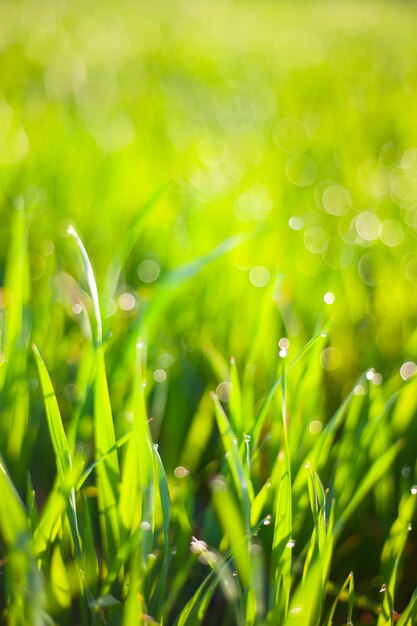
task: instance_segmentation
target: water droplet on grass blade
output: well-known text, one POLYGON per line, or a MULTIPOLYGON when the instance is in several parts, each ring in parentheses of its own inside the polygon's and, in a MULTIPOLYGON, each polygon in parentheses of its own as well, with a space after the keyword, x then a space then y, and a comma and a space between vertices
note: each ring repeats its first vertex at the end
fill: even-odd
POLYGON ((380 593, 385 592, 387 589, 387 585, 385 584, 383 584, 379 590, 380 593))
POLYGON ((328 305, 332 305, 335 302, 336 298, 333 292, 326 292, 323 298, 324 302, 328 305))
POLYGON ((294 548, 295 544, 296 544, 295 540, 291 539, 286 543, 286 548, 290 549, 294 548))
POLYGON ((188 469, 182 466, 179 466, 175 468, 174 473, 175 477, 180 479, 184 478, 190 474, 188 473, 190 473, 188 469))
POLYGON ((144 531, 150 531, 151 529, 151 524, 149 522, 143 521, 140 525, 140 529, 144 531))
POLYGON ((192 539, 190 543, 190 551, 195 554, 199 554, 204 551, 207 550, 207 543, 194 537, 192 537, 192 539))
POLYGON ((401 366, 400 370, 400 374, 401 378, 405 381, 409 379, 417 370, 417 366, 414 362, 410 361, 407 361, 401 366))
POLYGON ((370 368, 366 373, 365 375, 367 380, 370 381, 372 381, 376 373, 374 368, 370 368))
POLYGON ((357 396, 365 395, 366 391, 364 386, 360 384, 359 384, 354 387, 354 394, 357 396))
POLYGON ((279 348, 283 349, 288 350, 290 346, 290 342, 288 338, 284 337, 283 337, 278 341, 279 348))
POLYGON ((411 494, 416 495, 417 493, 417 485, 413 485, 411 488, 411 494))
POLYGON ((164 382, 167 378, 167 374, 165 370, 160 368, 154 371, 153 376, 154 380, 158 383, 160 383, 164 382))
POLYGON ((218 385, 216 389, 216 393, 221 402, 229 402, 231 393, 232 383, 229 381, 223 381, 218 385))
POLYGON ((309 425, 309 432, 314 435, 315 435, 319 434, 322 430, 323 426, 321 421, 317 420, 313 420, 309 425))
POLYGON ((272 518, 270 514, 268 515, 267 515, 263 521, 263 525, 267 526, 271 524, 271 522, 272 518))

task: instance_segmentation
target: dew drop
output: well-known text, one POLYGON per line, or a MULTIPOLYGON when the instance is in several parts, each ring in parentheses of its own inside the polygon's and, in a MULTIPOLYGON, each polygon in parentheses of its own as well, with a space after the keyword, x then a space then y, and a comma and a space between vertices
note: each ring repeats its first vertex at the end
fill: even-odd
POLYGON ((263 525, 266 526, 270 525, 271 524, 271 520, 272 518, 270 514, 268 515, 267 515, 263 521, 263 525))
POLYGON ((286 548, 292 549, 293 548, 294 548, 296 542, 294 542, 296 541, 292 539, 290 540, 286 543, 286 548))
POLYGON ((411 492, 414 496, 415 495, 417 494, 417 485, 413 485, 411 488, 411 492))
POLYGON ((158 451, 159 448, 159 444, 155 443, 153 445, 155 451, 158 451))
POLYGON ((408 532, 410 532, 412 529, 412 523, 410 522, 407 527, 408 532))
POLYGON ((143 521, 140 525, 141 530, 146 531, 150 531, 151 529, 151 524, 149 522, 143 521))
POLYGON ((412 375, 416 373, 417 369, 417 367, 415 363, 411 361, 407 361, 401 366, 400 370, 400 374, 401 378, 405 381, 409 379, 412 375))
POLYGON ((165 370, 161 368, 154 370, 153 376, 154 380, 158 383, 160 383, 165 382, 167 378, 167 374, 165 370))
POLYGON ((380 589, 379 592, 381 593, 386 591, 387 589, 387 585, 385 584, 383 584, 380 589))
POLYGON ((335 294, 332 292, 326 292, 324 295, 323 299, 324 301, 327 305, 333 305, 336 299, 335 294))
POLYGON ((305 466, 306 469, 309 469, 310 468, 310 464, 309 461, 306 461, 305 466))
POLYGON ((325 338, 327 337, 327 333, 328 332, 324 331, 320 333, 321 337, 325 338))
POLYGON ((288 338, 284 337, 283 337, 279 340, 278 344, 280 349, 283 349, 288 350, 290 345, 290 342, 288 338))
POLYGON ((244 437, 244 442, 246 443, 250 443, 251 439, 251 436, 247 434, 245 434, 244 437))
POLYGON ((370 368, 366 373, 365 375, 367 380, 370 381, 372 381, 376 373, 374 368, 370 368))
POLYGON ((176 478, 180 478, 181 479, 187 477, 189 474, 190 473, 188 469, 183 466, 179 466, 174 469, 174 474, 176 478))

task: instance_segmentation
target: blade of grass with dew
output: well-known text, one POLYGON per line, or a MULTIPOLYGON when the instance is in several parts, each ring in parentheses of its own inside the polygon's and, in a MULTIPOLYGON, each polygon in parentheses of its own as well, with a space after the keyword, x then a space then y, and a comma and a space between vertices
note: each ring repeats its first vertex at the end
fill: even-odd
POLYGON ((254 498, 251 508, 251 514, 250 523, 251 527, 256 526, 260 519, 263 511, 267 503, 270 498, 272 489, 272 485, 270 479, 267 480, 254 498))
POLYGON ((354 578, 353 573, 349 576, 348 593, 348 609, 347 622, 345 622, 349 625, 353 624, 352 619, 353 610, 354 604, 354 578))
POLYGON ((398 515, 391 527, 389 535, 382 550, 381 559, 381 568, 384 579, 387 583, 385 587, 382 611, 379 617, 377 626, 388 626, 392 621, 392 612, 395 601, 395 595, 397 583, 400 560, 403 553, 411 526, 411 521, 414 515, 416 503, 416 495, 412 494, 404 497, 399 505, 398 515))
POLYGON ((275 606, 274 614, 279 623, 284 623, 288 610, 290 596, 291 576, 291 550, 288 546, 292 535, 292 499, 291 476, 291 465, 289 453, 286 405, 286 377, 285 362, 283 358, 282 363, 283 371, 281 379, 282 420, 283 424, 282 433, 283 444, 276 463, 276 470, 273 475, 273 487, 275 494, 275 500, 273 508, 273 516, 275 520, 272 548, 271 573, 270 607, 275 606))
POLYGON ((214 402, 215 414, 219 431, 222 439, 223 446, 234 484, 237 493, 242 507, 245 531, 247 535, 250 530, 250 511, 251 503, 246 472, 241 459, 237 443, 237 439, 234 434, 227 417, 223 409, 217 396, 213 393, 211 396, 214 402))
MULTIPOLYGON (((68 232, 74 239, 79 249, 84 269, 86 281, 92 298, 95 320, 96 372, 94 382, 94 419, 95 453, 96 459, 101 457, 115 445, 116 441, 105 366, 104 353, 102 343, 102 324, 97 285, 92 265, 86 250, 74 227, 70 225, 68 232)), ((120 478, 120 474, 117 449, 105 458, 96 468, 98 495, 98 501, 103 547, 107 562, 110 563, 115 556, 120 543, 120 531, 117 507, 120 478)))
POLYGON ((352 571, 346 579, 341 588, 334 601, 327 617, 322 626, 332 626, 335 612, 338 604, 343 595, 347 589, 350 582, 351 575, 353 577, 352 571))
POLYGON ((197 539, 193 538, 193 542, 200 561, 201 557, 205 563, 210 566, 212 571, 208 574, 191 598, 186 604, 177 618, 175 622, 175 626, 196 626, 202 624, 210 602, 213 595, 219 583, 222 584, 223 589, 226 599, 236 604, 237 598, 237 594, 236 585, 230 571, 230 567, 228 562, 230 558, 230 551, 223 557, 209 550, 205 544, 197 539))

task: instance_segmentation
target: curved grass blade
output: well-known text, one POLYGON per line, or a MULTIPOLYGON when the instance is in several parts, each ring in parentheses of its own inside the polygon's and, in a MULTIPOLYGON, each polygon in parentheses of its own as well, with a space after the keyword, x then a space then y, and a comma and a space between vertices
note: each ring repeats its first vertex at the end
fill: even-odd
POLYGON ((96 324, 96 345, 99 346, 102 344, 102 322, 100 310, 100 306, 96 281, 92 265, 84 245, 74 227, 70 225, 67 230, 68 234, 74 238, 80 251, 87 283, 92 299, 96 324))
MULTIPOLYGON (((72 475, 72 463, 68 444, 60 413, 59 407, 51 381, 48 372, 37 347, 33 344, 32 348, 35 356, 44 397, 45 406, 49 431, 55 456, 58 473, 61 481, 64 482, 72 475)), ((75 491, 73 487, 69 493, 69 501, 68 516, 73 537, 76 553, 79 558, 81 555, 81 549, 77 518, 75 498, 75 491)))
POLYGON ((340 600, 343 596, 350 582, 350 578, 354 574, 350 573, 343 584, 333 603, 333 604, 325 621, 322 626, 332 626, 333 622, 334 615, 338 604, 340 600))

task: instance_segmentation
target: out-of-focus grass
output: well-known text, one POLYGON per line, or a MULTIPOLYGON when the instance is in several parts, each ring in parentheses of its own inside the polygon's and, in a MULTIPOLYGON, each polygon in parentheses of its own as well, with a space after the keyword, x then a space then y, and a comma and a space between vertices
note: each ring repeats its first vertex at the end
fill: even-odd
POLYGON ((416 358, 417 266, 417 124, 415 118, 417 73, 416 8, 409 2, 206 2, 89 2, 2 2, 0 9, 0 532, 0 586, 2 618, 13 623, 134 623, 144 615, 162 623, 312 624, 353 619, 390 624, 392 610, 405 610, 401 624, 414 624, 416 609, 411 599, 417 583, 412 561, 415 467, 416 358))

